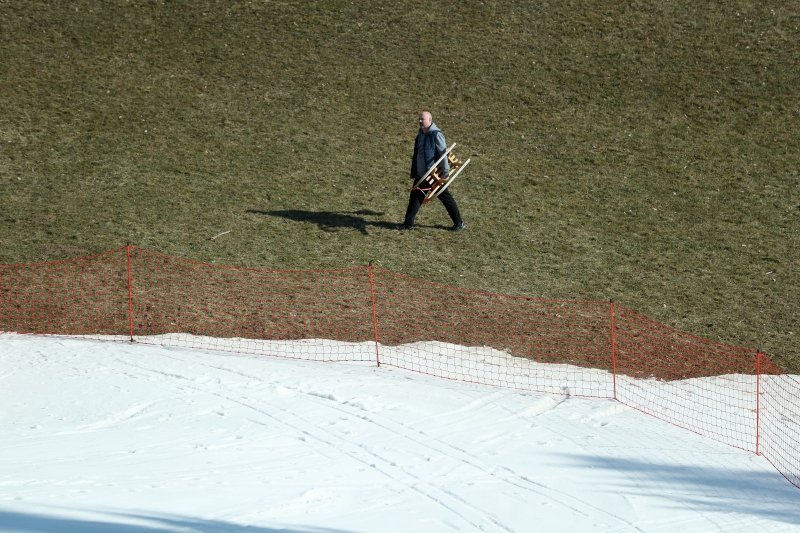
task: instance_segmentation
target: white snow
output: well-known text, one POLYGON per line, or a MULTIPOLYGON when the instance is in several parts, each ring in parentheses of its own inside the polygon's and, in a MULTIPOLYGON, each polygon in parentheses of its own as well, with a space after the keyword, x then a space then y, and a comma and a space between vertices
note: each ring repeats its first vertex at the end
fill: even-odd
MULTIPOLYGON (((465 383, 373 364, 289 360, 176 347, 0 334, 0 531, 44 531, 138 533, 155 531, 286 532, 626 531, 800 531, 800 493, 761 456, 705 438, 611 400, 522 392, 509 388, 465 383)), ((606 382, 605 372, 597 371, 597 384, 606 382)), ((703 387, 706 391, 720 378, 709 378, 703 387)))

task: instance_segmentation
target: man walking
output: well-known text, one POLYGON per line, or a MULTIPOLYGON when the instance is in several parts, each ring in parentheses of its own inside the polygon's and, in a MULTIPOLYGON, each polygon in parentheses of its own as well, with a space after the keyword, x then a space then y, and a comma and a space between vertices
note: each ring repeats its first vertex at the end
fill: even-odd
MULTIPOLYGON (((424 176, 430 167, 445 154, 447 147, 443 132, 433 122, 431 112, 423 111, 418 116, 419 129, 415 141, 411 166, 411 173, 412 184, 424 176)), ((461 216, 456 201, 447 188, 438 197, 445 207, 453 223, 452 231, 462 231, 466 226, 461 216)), ((425 193, 418 189, 413 189, 410 193, 404 222, 400 229, 409 229, 413 228, 416 215, 425 197, 425 193)), ((449 162, 445 156, 439 164, 439 173, 440 177, 447 179, 449 172, 449 162)))

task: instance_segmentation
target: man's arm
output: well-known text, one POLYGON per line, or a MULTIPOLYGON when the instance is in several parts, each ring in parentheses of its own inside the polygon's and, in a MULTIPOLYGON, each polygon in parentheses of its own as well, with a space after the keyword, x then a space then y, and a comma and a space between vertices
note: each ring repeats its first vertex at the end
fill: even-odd
MULTIPOLYGON (((440 130, 436 135, 435 141, 436 151, 436 157, 438 158, 445 154, 447 149, 446 141, 443 133, 440 130)), ((447 156, 442 161, 439 166, 440 174, 441 177, 448 177, 450 168, 449 162, 447 156)))

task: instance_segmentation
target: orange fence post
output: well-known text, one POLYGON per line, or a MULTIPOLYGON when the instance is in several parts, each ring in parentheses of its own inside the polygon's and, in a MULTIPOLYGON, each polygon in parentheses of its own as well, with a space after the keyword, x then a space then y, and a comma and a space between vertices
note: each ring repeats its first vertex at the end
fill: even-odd
POLYGON ((130 342, 133 342, 133 312, 132 289, 131 257, 131 246, 129 243, 126 247, 127 271, 128 308, 129 328, 129 334, 130 342))
POLYGON ((609 300, 610 327, 611 329, 610 335, 611 345, 612 371, 613 379, 613 398, 617 401, 617 380, 616 357, 615 332, 615 321, 613 300, 609 300))
POLYGON ((370 262, 368 267, 371 303, 373 323, 373 327, 375 342, 376 363, 378 367, 380 367, 379 346, 378 326, 377 317, 376 302, 374 286, 373 269, 372 261, 370 262))
POLYGON ((756 455, 761 455, 760 450, 760 395, 761 373, 761 357, 762 353, 758 349, 756 357, 756 420, 755 443, 755 451, 756 455))

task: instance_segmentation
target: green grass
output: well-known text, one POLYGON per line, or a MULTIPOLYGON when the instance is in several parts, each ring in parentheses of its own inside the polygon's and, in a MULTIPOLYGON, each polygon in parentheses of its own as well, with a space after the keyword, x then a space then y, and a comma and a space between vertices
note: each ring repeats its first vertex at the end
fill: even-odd
POLYGON ((800 297, 800 92, 800 15, 786 2, 602 1, 418 1, 62 2, 0 1, 0 262, 32 262, 85 255, 130 243, 164 253, 206 261, 277 268, 324 268, 373 263, 399 272, 464 287, 543 297, 613 300, 671 326, 713 339, 762 349, 789 370, 800 373, 797 308, 800 297), (429 108, 459 156, 473 161, 452 188, 469 226, 466 232, 451 235, 447 215, 439 203, 422 207, 419 230, 403 233, 391 229, 404 215, 416 114, 429 108))

